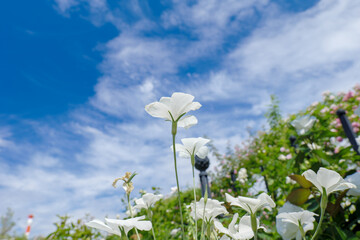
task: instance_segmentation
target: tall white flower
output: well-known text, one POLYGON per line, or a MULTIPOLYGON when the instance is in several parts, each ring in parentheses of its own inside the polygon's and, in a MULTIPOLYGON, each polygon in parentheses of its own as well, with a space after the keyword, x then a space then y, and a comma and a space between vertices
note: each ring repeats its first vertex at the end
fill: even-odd
POLYGON ((145 219, 145 216, 139 216, 141 217, 137 217, 124 220, 113 219, 109 219, 105 218, 105 224, 101 221, 96 219, 86 223, 87 226, 101 230, 114 234, 121 236, 121 234, 120 229, 125 232, 126 236, 130 230, 134 228, 141 230, 147 231, 151 230, 152 226, 151 222, 149 221, 139 221, 145 219))
POLYGON ((350 189, 347 193, 349 195, 356 196, 360 196, 360 172, 358 171, 353 174, 346 177, 345 180, 356 185, 356 188, 354 188, 350 189))
POLYGON ((261 193, 257 198, 251 198, 239 196, 235 198, 230 195, 226 193, 225 192, 226 197, 226 201, 231 203, 231 205, 240 207, 242 208, 250 214, 254 214, 259 210, 267 206, 274 208, 276 205, 269 195, 265 193, 261 193))
POLYGON ((339 191, 351 188, 355 188, 357 187, 353 184, 344 180, 338 173, 332 170, 330 170, 321 167, 316 174, 312 169, 305 171, 302 175, 316 187, 323 195, 324 193, 324 188, 326 192, 327 197, 330 193, 337 191, 339 191))
POLYGON ((196 117, 189 115, 183 118, 183 115, 190 111, 199 109, 202 105, 198 102, 193 102, 194 98, 192 95, 179 92, 174 92, 171 97, 162 97, 159 102, 154 102, 149 104, 145 106, 145 109, 151 116, 165 119, 166 120, 174 122, 177 122, 177 126, 181 127, 188 128, 198 123, 196 117))
POLYGON ((288 202, 286 202, 283 207, 279 208, 279 213, 276 217, 276 227, 278 232, 284 240, 288 240, 296 238, 296 240, 300 240, 304 237, 302 237, 301 229, 303 229, 304 236, 308 230, 313 230, 315 218, 313 217, 318 214, 316 214, 296 206, 288 202))
POLYGON ((300 117, 296 119, 291 122, 291 125, 295 127, 296 130, 299 135, 304 135, 305 133, 311 129, 314 124, 316 120, 316 118, 312 116, 306 115, 307 116, 300 117))
MULTIPOLYGON (((214 199, 207 199, 206 205, 203 197, 202 199, 201 197, 200 201, 196 202, 196 207, 198 210, 196 213, 196 220, 200 219, 204 219, 207 223, 211 221, 216 217, 221 214, 226 214, 228 213, 225 207, 220 204, 224 203, 214 199)), ((192 203, 188 206, 192 209, 190 215, 195 219, 194 203, 192 203)))
POLYGON ((143 208, 148 209, 152 207, 156 202, 163 198, 163 195, 161 194, 156 195, 152 193, 147 193, 143 195, 142 198, 135 200, 136 205, 135 206, 134 208, 138 209, 142 209, 143 208))
POLYGON ((201 158, 205 158, 206 157, 208 153, 208 148, 204 145, 206 144, 211 140, 200 137, 197 137, 199 138, 185 138, 181 139, 182 144, 176 144, 176 151, 179 152, 179 156, 183 158, 191 158, 196 156, 194 155, 196 155, 201 158))
MULTIPOLYGON (((228 227, 229 228, 225 228, 220 221, 216 219, 214 223, 215 228, 220 232, 225 234, 231 238, 232 239, 239 240, 243 240, 250 239, 254 237, 254 233, 251 227, 251 223, 250 216, 246 215, 241 218, 239 224, 237 224, 238 214, 238 213, 234 214, 234 215, 232 220, 228 227)), ((229 239, 225 237, 221 239, 229 239)))

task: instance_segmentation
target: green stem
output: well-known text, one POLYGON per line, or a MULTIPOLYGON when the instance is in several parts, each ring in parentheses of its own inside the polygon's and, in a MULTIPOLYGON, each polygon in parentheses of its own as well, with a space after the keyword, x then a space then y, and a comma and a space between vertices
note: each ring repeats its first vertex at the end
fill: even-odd
POLYGON ((204 233, 205 219, 205 209, 206 203, 204 202, 203 216, 202 221, 201 232, 201 236, 200 240, 203 240, 204 238, 204 233))
POLYGON ((173 122, 172 125, 172 131, 173 149, 174 160, 175 172, 176 179, 178 194, 178 201, 180 213, 181 222, 182 234, 182 239, 184 239, 185 233, 183 220, 182 211, 181 201, 180 194, 180 190, 178 177, 177 168, 176 153, 175 142, 176 130, 177 126, 176 122, 173 122))
POLYGON ((299 229, 301 233, 302 239, 305 240, 306 240, 305 236, 305 232, 303 228, 300 220, 298 220, 299 228, 299 229))
MULTIPOLYGON (((195 181, 194 166, 192 163, 192 169, 193 179, 194 195, 194 204, 195 220, 195 239, 197 239, 197 217, 196 202, 196 190, 195 186, 196 188, 195 181)), ((193 155, 192 158, 194 158, 193 155)))
POLYGON ((154 230, 154 226, 152 218, 152 214, 150 209, 147 209, 148 217, 150 220, 152 224, 152 229, 153 239, 156 240, 156 238, 154 230))
POLYGON ((326 209, 327 203, 328 202, 327 195, 325 189, 323 189, 323 191, 321 201, 321 205, 320 203, 321 209, 321 213, 319 222, 315 232, 311 240, 315 240, 320 232, 321 227, 323 220, 326 209))
MULTIPOLYGON (((130 202, 130 194, 127 194, 128 205, 131 217, 132 218, 134 218, 131 205, 130 202)), ((134 227, 137 237, 138 240, 140 240, 140 237, 136 227, 134 227)))
POLYGON ((254 233, 254 240, 257 240, 257 234, 258 230, 257 225, 257 221, 256 217, 254 213, 251 213, 251 226, 254 233))

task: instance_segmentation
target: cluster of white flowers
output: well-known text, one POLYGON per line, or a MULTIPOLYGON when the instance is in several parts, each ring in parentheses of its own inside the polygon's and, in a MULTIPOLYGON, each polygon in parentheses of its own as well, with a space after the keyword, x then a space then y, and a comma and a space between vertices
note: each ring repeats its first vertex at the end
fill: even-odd
MULTIPOLYGON (((258 229, 266 229, 260 225, 260 220, 256 213, 263 209, 272 210, 276 205, 272 198, 266 193, 261 193, 255 198, 240 196, 234 197, 225 192, 226 201, 232 206, 239 207, 248 212, 240 218, 238 213, 234 214, 231 222, 226 228, 216 217, 229 214, 222 202, 208 198, 207 194, 196 202, 195 179, 194 173, 195 157, 205 158, 208 153, 208 149, 205 145, 211 140, 203 138, 185 138, 181 139, 182 144, 175 144, 175 136, 177 132, 177 127, 189 128, 198 122, 195 116, 184 116, 190 111, 200 109, 201 103, 193 102, 194 98, 191 94, 175 93, 170 97, 162 97, 159 102, 154 102, 146 106, 145 110, 152 116, 164 119, 172 123, 173 144, 171 147, 174 153, 174 160, 177 186, 172 188, 172 194, 178 193, 180 215, 182 228, 173 228, 169 234, 174 237, 180 232, 183 239, 185 235, 182 215, 179 184, 177 175, 176 158, 176 152, 183 158, 191 159, 194 189, 194 201, 188 206, 191 210, 190 215, 194 220, 194 238, 197 239, 197 220, 202 220, 201 234, 203 239, 205 232, 204 228, 206 224, 208 238, 217 239, 221 235, 220 240, 235 239, 235 240, 257 238, 258 229)), ((164 197, 160 193, 159 195, 143 192, 141 199, 135 199, 135 206, 130 205, 130 194, 134 188, 131 180, 136 174, 127 172, 124 177, 115 179, 113 186, 120 180, 124 181, 123 186, 128 199, 128 214, 131 218, 125 220, 105 218, 105 222, 96 219, 89 222, 85 225, 120 236, 127 235, 131 229, 135 229, 138 240, 140 240, 137 230, 152 231, 154 240, 156 238, 152 223, 152 206, 164 197), (145 220, 145 216, 133 217, 140 209, 146 209, 149 220, 145 220)), ((328 202, 328 196, 335 191, 341 191, 349 189, 347 195, 360 196, 360 172, 355 173, 343 179, 337 172, 321 167, 316 174, 313 170, 307 170, 302 174, 305 179, 311 182, 320 193, 321 199, 320 207, 321 211, 320 219, 312 239, 317 238, 328 202)), ((276 217, 276 229, 283 239, 304 239, 307 232, 314 229, 315 218, 316 214, 287 202, 279 209, 279 213, 276 217)), ((316 122, 316 118, 311 116, 304 116, 291 122, 299 135, 305 135, 316 122)), ((241 184, 245 184, 248 177, 246 168, 240 168, 237 179, 241 184)), ((330 142, 338 147, 344 147, 350 144, 345 140, 340 141, 332 137, 330 142)), ((279 160, 288 160, 293 157, 283 146, 279 151, 288 155, 280 154, 279 160)), ((306 143, 311 150, 318 150, 322 148, 314 143, 306 143)), ((341 206, 350 206, 347 198, 341 206)), ((295 183, 288 176, 285 183, 295 183)))

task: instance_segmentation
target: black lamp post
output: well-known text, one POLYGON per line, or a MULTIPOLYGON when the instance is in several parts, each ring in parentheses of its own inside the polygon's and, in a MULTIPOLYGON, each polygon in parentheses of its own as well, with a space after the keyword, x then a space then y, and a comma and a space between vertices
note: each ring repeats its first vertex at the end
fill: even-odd
POLYGON ((359 146, 356 140, 356 136, 348 119, 346 115, 346 111, 342 109, 338 109, 336 113, 338 116, 340 120, 345 133, 355 152, 359 155, 360 155, 359 148, 359 146))
POLYGON ((200 176, 201 190, 202 197, 204 197, 205 191, 206 188, 207 190, 208 195, 210 198, 211 194, 208 179, 208 174, 207 176, 206 169, 209 167, 210 163, 209 158, 207 157, 203 158, 205 159, 200 158, 197 156, 195 156, 195 168, 200 171, 199 178, 200 176))
POLYGON ((230 176, 231 176, 232 188, 234 192, 237 192, 237 188, 235 186, 236 176, 234 168, 232 171, 231 169, 230 176))

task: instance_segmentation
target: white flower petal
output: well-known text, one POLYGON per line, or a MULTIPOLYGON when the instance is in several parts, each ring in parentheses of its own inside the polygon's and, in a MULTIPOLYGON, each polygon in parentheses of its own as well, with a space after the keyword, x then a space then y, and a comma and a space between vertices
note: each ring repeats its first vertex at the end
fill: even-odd
POLYGON ((200 158, 203 159, 207 157, 209 151, 208 147, 204 146, 203 146, 197 151, 196 155, 200 158))
POLYGON ((99 230, 105 231, 109 233, 114 234, 121 236, 121 232, 119 231, 120 230, 116 231, 112 228, 107 225, 101 221, 97 219, 95 219, 85 224, 86 226, 98 229, 99 230))
POLYGON ((310 169, 306 171, 302 174, 308 181, 310 181, 322 194, 323 192, 323 190, 321 184, 318 182, 316 173, 312 170, 310 169))
POLYGON ((355 172, 355 173, 346 177, 345 180, 356 185, 356 188, 354 188, 350 189, 347 193, 349 195, 356 196, 360 196, 360 172, 355 172))
POLYGON ((171 120, 170 114, 169 113, 170 109, 165 105, 162 103, 158 102, 154 102, 145 106, 146 113, 147 111, 151 116, 165 119, 166 120, 171 120))
POLYGON ((186 129, 187 129, 197 124, 198 122, 197 118, 195 116, 189 115, 184 117, 183 117, 178 121, 177 125, 178 127, 182 127, 186 129))
POLYGON ((335 185, 340 181, 341 177, 337 172, 330 170, 321 167, 318 171, 316 175, 317 175, 317 180, 322 187, 325 187, 327 194, 330 194, 330 192, 328 191, 330 187, 335 185))

